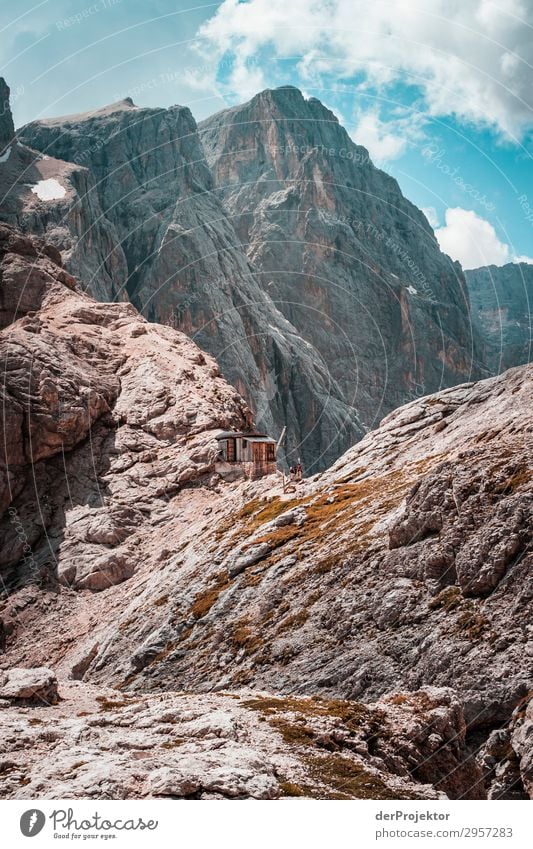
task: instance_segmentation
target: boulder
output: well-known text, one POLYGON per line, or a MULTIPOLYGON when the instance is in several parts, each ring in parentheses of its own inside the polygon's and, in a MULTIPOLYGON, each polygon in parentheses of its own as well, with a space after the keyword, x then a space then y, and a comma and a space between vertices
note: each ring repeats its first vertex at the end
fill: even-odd
POLYGON ((57 679, 53 671, 45 667, 28 669, 24 668, 13 668, 7 672, 7 679, 0 687, 0 698, 19 703, 41 705, 54 705, 58 703, 59 699, 57 679))

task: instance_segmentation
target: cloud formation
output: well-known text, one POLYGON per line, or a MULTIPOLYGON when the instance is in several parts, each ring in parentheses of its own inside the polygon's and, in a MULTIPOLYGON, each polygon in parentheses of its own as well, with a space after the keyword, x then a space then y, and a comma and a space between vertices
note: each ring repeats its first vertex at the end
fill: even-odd
POLYGON ((465 270, 493 264, 499 266, 511 262, 522 262, 533 263, 533 259, 526 256, 516 256, 508 245, 500 241, 494 228, 490 222, 477 215, 474 211, 459 207, 447 209, 445 215, 445 226, 435 230, 435 234, 442 250, 455 260, 459 261, 465 270))
POLYGON ((328 74, 341 81, 355 81, 362 91, 401 83, 413 86, 424 99, 428 114, 435 116, 453 115, 460 120, 491 127, 506 137, 522 135, 533 124, 533 4, 527 0, 468 0, 450 4, 448 0, 376 0, 372 3, 361 0, 259 0, 224 0, 216 12, 199 30, 204 42, 221 57, 230 53, 236 56, 242 78, 244 67, 254 67, 262 50, 268 50, 270 59, 282 60, 296 57, 302 82, 321 82, 328 74))

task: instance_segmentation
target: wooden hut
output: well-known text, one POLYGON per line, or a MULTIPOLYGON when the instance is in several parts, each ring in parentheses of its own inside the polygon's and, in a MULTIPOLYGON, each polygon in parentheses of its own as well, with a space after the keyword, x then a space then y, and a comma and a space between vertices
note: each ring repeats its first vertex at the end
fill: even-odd
POLYGON ((248 432, 226 431, 217 436, 219 447, 219 461, 231 465, 240 465, 246 476, 252 479, 275 473, 277 469, 276 461, 277 445, 275 440, 265 434, 256 432, 248 432))

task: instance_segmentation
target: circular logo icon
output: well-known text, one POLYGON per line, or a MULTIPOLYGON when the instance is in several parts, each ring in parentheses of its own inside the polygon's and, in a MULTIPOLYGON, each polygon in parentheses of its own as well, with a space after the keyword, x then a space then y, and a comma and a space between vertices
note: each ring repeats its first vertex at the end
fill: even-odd
POLYGON ((27 837, 33 837, 40 833, 44 826, 46 821, 45 813, 37 809, 32 809, 23 813, 20 819, 20 829, 23 835, 27 837))

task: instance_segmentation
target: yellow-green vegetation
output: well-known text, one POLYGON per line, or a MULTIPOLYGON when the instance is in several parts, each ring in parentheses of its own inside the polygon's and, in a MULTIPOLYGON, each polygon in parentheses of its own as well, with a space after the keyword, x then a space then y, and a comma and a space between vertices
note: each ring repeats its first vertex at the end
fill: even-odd
POLYGON ((490 624, 484 615, 473 602, 466 602, 465 609, 461 612, 456 621, 456 629, 461 636, 465 636, 469 639, 476 639, 482 635, 490 624))
POLYGON ((311 777, 322 785, 324 789, 317 788, 313 794, 314 798, 331 799, 377 799, 390 800, 408 798, 405 794, 392 789, 378 776, 366 769, 360 764, 345 756, 336 753, 332 754, 311 756, 305 759, 311 777))
POLYGON ((253 543, 254 545, 266 543, 273 549, 278 548, 296 537, 298 537, 301 529, 293 525, 289 525, 279 528, 277 528, 258 538, 254 538, 253 543))
POLYGON ((296 797, 312 796, 313 792, 312 788, 303 786, 287 781, 281 781, 279 784, 280 790, 283 796, 295 798, 296 797))
POLYGON ((507 480, 502 483, 496 491, 510 494, 514 493, 517 489, 524 487, 533 480, 533 469, 524 466, 516 469, 507 480))
POLYGON ((226 572, 222 572, 214 576, 214 585, 209 587, 197 596, 191 608, 191 613, 195 619, 200 619, 207 615, 212 607, 216 603, 221 593, 230 585, 230 580, 226 572))
POLYGON ((378 730, 384 735, 383 714, 379 711, 373 711, 361 704, 344 700, 315 698, 306 699, 288 696, 284 697, 261 697, 241 702, 247 708, 259 711, 280 734, 285 742, 298 751, 298 756, 309 777, 307 784, 296 784, 287 780, 280 781, 280 790, 284 796, 306 796, 323 799, 345 799, 356 798, 389 799, 406 798, 402 794, 390 788, 379 776, 375 775, 350 756, 337 752, 321 751, 320 733, 312 727, 312 720, 321 717, 336 717, 341 719, 347 730, 360 733, 366 740, 377 736, 378 730))
POLYGON ((263 647, 263 639, 262 635, 252 628, 248 617, 237 621, 232 625, 228 636, 231 644, 235 650, 244 649, 246 656, 254 652, 263 647))
POLYGON ((349 700, 324 698, 316 696, 310 698, 287 697, 260 697, 243 701, 243 706, 260 712, 268 716, 290 713, 299 714, 303 717, 336 717, 342 720, 346 727, 351 731, 359 730, 364 722, 366 727, 372 726, 379 727, 379 723, 383 717, 381 712, 377 710, 371 710, 363 704, 349 700))
POLYGON ((299 503, 298 499, 294 499, 284 500, 277 495, 272 500, 267 502, 263 499, 255 498, 245 504, 240 510, 233 514, 226 520, 219 525, 215 534, 216 539, 220 539, 233 528, 246 520, 246 529, 247 533, 252 533, 257 528, 299 503))

